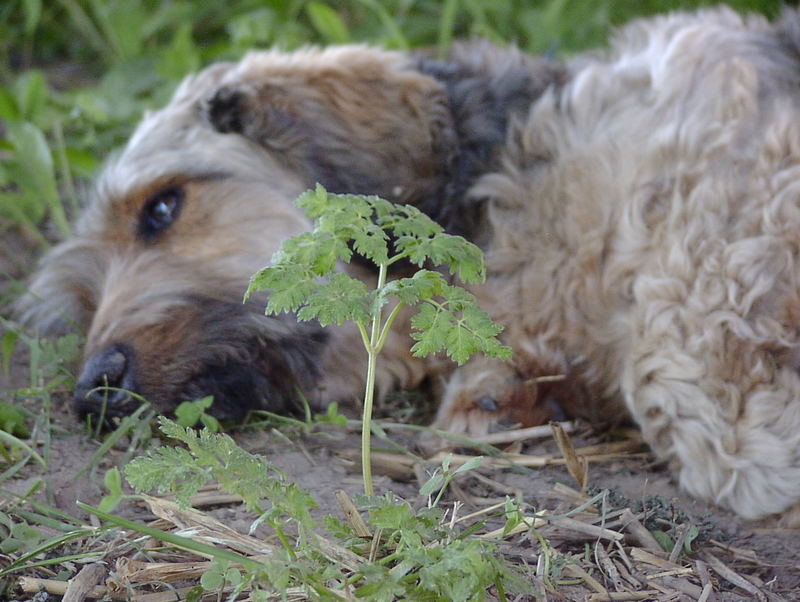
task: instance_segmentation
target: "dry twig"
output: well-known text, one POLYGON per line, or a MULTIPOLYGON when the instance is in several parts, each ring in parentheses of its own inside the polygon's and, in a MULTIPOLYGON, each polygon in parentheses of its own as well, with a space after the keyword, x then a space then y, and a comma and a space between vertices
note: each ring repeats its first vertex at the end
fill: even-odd
POLYGON ((102 563, 92 563, 84 566, 75 577, 69 580, 62 602, 82 602, 92 592, 95 587, 101 583, 107 572, 107 567, 102 563))

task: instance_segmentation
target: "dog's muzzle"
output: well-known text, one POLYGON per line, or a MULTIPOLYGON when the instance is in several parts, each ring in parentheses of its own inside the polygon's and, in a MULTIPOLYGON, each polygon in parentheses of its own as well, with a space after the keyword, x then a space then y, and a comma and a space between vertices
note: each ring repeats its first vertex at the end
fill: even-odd
POLYGON ((134 373, 134 355, 132 350, 124 345, 116 344, 90 357, 86 362, 77 383, 74 395, 74 406, 79 416, 94 415, 117 416, 129 414, 139 403, 132 394, 137 393, 137 385, 134 373))

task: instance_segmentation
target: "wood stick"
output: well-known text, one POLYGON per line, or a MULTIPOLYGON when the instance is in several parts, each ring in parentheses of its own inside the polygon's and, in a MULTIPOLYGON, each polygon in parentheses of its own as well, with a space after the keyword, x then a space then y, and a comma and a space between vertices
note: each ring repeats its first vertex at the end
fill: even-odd
POLYGON ((680 531, 678 538, 676 540, 672 550, 669 555, 669 562, 677 563, 685 544, 685 542, 692 527, 692 524, 685 524, 679 527, 680 531))
POLYGON ((653 536, 642 524, 638 519, 627 507, 623 512, 621 516, 625 530, 628 531, 638 544, 648 551, 654 554, 663 555, 664 551, 653 536))
MULTIPOLYGON (((65 596, 69 583, 66 581, 62 581, 50 579, 42 579, 30 577, 20 577, 18 583, 19 588, 26 593, 35 594, 43 590, 50 594, 61 596, 65 596)), ((107 588, 103 586, 95 586, 88 591, 85 597, 96 599, 103 598, 108 592, 107 588)))
POLYGON ((98 586, 104 578, 107 572, 107 568, 104 563, 95 562, 84 566, 75 577, 69 580, 62 602, 82 602, 88 596, 95 586, 98 586))
POLYGON ((702 591, 700 596, 696 602, 709 602, 713 591, 712 584, 710 583, 706 583, 702 591))
POLYGON ((570 564, 564 567, 563 572, 569 576, 579 578, 583 580, 589 588, 602 595, 608 595, 609 593, 606 588, 595 579, 584 569, 578 565, 570 564))
POLYGON ((664 569, 669 570, 683 568, 678 565, 672 563, 660 556, 643 549, 634 547, 631 550, 630 556, 636 561, 641 562, 664 569))
POLYGON ((371 536, 369 529, 348 494, 343 490, 335 490, 335 496, 337 503, 358 537, 370 538, 371 536))
POLYGON ((619 541, 625 538, 623 534, 606 528, 576 520, 568 517, 551 519, 550 523, 555 526, 583 533, 591 537, 595 538, 615 541, 619 541))
MULTIPOLYGON (((544 439, 552 436, 552 428, 548 425, 542 425, 499 432, 480 436, 470 437, 473 442, 493 445, 520 441, 527 441, 537 439, 544 439)), ((574 422, 565 422, 560 424, 565 433, 570 433, 574 432, 576 427, 574 422)))
POLYGON ((596 602, 630 601, 645 600, 651 599, 660 594, 661 592, 657 590, 645 590, 647 591, 633 592, 611 592, 603 594, 590 594, 586 599, 587 601, 596 602))
POLYGON ((597 542, 594 547, 595 557, 607 578, 610 580, 613 585, 615 590, 619 592, 623 590, 623 584, 620 576, 619 571, 600 542, 597 542))
POLYGON ((767 601, 767 596, 755 586, 728 567, 717 558, 706 551, 702 556, 703 560, 716 572, 722 577, 737 586, 751 594, 759 601, 767 601))
POLYGON ((588 479, 588 464, 584 456, 579 457, 572 443, 571 439, 559 423, 551 421, 550 426, 552 430, 553 437, 563 457, 569 472, 577 481, 581 491, 585 491, 588 479))

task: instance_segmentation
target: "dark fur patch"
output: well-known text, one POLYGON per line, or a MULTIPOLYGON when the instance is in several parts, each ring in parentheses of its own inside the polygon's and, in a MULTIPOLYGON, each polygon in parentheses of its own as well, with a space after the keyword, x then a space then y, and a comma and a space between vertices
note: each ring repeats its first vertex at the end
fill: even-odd
POLYGON ((207 119, 212 126, 218 131, 222 133, 243 133, 243 125, 241 120, 242 110, 241 105, 244 99, 243 93, 229 86, 221 86, 209 99, 202 108, 207 119))
POLYGON ((417 202, 417 206, 441 224, 450 232, 475 240, 481 230, 483 219, 483 200, 467 198, 466 192, 481 175, 496 170, 500 150, 505 144, 510 123, 515 118, 522 118, 533 104, 549 86, 561 86, 566 77, 563 69, 556 64, 523 56, 515 51, 505 51, 486 42, 477 42, 457 46, 448 61, 441 61, 422 56, 417 59, 420 71, 432 76, 445 87, 452 114, 456 137, 456 151, 448 155, 447 176, 435 193, 417 202), (493 56, 493 60, 482 60, 487 56, 493 56))
POLYGON ((320 356, 328 336, 317 323, 297 323, 294 316, 286 315, 275 317, 262 316, 256 307, 213 302, 207 314, 201 357, 197 371, 182 387, 180 397, 188 400, 210 395, 216 398, 210 413, 222 420, 240 421, 252 410, 262 409, 277 413, 296 414, 301 407, 301 398, 312 399, 311 393, 320 376, 320 356))
MULTIPOLYGON (((340 193, 373 194, 415 205, 445 227, 448 232, 474 239, 480 230, 484 211, 483 200, 468 198, 465 193, 481 175, 496 168, 498 152, 506 140, 509 125, 515 116, 523 116, 530 106, 549 86, 559 86, 565 77, 561 68, 550 62, 534 59, 481 42, 458 46, 449 60, 441 61, 419 56, 414 63, 420 74, 432 78, 432 88, 440 87, 444 108, 432 97, 429 102, 432 128, 430 148, 421 144, 400 161, 393 155, 387 155, 386 164, 382 166, 380 155, 398 142, 391 139, 382 140, 379 146, 358 140, 356 134, 351 134, 339 111, 293 96, 296 91, 279 89, 266 83, 257 88, 221 86, 208 100, 203 110, 209 123, 220 132, 240 134, 277 153, 276 157, 306 175, 308 186, 319 182, 330 191, 340 193), (402 181, 401 169, 419 169, 419 176, 410 181, 402 181)), ((413 128, 415 123, 403 121, 397 127, 413 128)), ((428 139, 428 132, 419 132, 420 141, 428 139)), ((391 106, 385 106, 386 111, 396 110, 391 106)))

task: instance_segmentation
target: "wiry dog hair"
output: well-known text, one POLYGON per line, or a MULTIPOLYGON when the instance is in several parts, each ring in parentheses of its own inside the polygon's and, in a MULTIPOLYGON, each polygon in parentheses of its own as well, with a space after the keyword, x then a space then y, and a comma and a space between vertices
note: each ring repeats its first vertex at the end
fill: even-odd
MULTIPOLYGON (((602 421, 630 413, 657 454, 670 461, 684 489, 751 518, 780 512, 790 524, 800 522, 800 95, 800 21, 794 11, 775 24, 722 9, 636 21, 616 34, 610 50, 557 65, 483 43, 463 44, 444 62, 363 47, 253 53, 237 63, 215 65, 183 83, 166 109, 147 115, 124 151, 107 166, 74 237, 47 255, 23 305, 26 318, 45 329, 71 319, 89 333, 77 401, 86 412, 100 403, 91 389, 104 381, 136 390, 166 408, 185 398, 214 393, 218 413, 233 418, 254 407, 285 408, 297 391, 320 402, 360 396, 360 346, 349 330, 320 330, 265 316, 238 301, 249 276, 266 262, 280 240, 309 226, 291 200, 317 181, 336 192, 365 192, 420 206, 450 229, 481 243, 487 254, 489 282, 473 289, 484 307, 506 328, 502 337, 516 352, 511 364, 477 358, 451 374, 435 425, 477 434, 504 420, 527 423, 544 420, 552 398, 571 413, 602 421), (564 380, 544 386, 536 377, 563 374, 564 380)), ((381 363, 380 387, 414 386, 442 364, 410 358, 406 323, 401 319, 381 363)), ((128 398, 122 393, 108 404, 126 411, 128 398)), ((346 266, 358 276, 370 277, 362 266, 346 266)))
MULTIPOLYGON (((463 54, 496 55, 497 65, 442 63, 361 46, 252 53, 238 63, 219 63, 184 81, 167 107, 146 115, 123 151, 104 167, 92 199, 75 227, 75 235, 46 256, 21 306, 23 318, 48 333, 75 323, 87 333, 83 369, 74 399, 80 413, 124 414, 137 404, 125 391, 108 391, 104 386, 134 391, 167 411, 180 401, 214 394, 213 412, 221 418, 240 419, 251 409, 289 411, 300 396, 312 402, 357 396, 362 387, 363 352, 347 328, 324 333, 313 325, 296 325, 293 316, 264 317, 262 298, 243 306, 241 297, 251 275, 266 264, 282 239, 310 228, 293 200, 318 181, 332 192, 372 193, 422 207, 454 232, 473 231, 479 203, 461 210, 456 205, 503 142, 511 107, 521 115, 554 79, 560 69, 515 52, 505 53, 483 44, 463 54)), ((388 358, 378 378, 381 390, 419 384, 430 368, 410 357, 407 335, 395 334, 388 343, 388 358)), ((363 267, 352 266, 354 274, 372 278, 363 267)))

